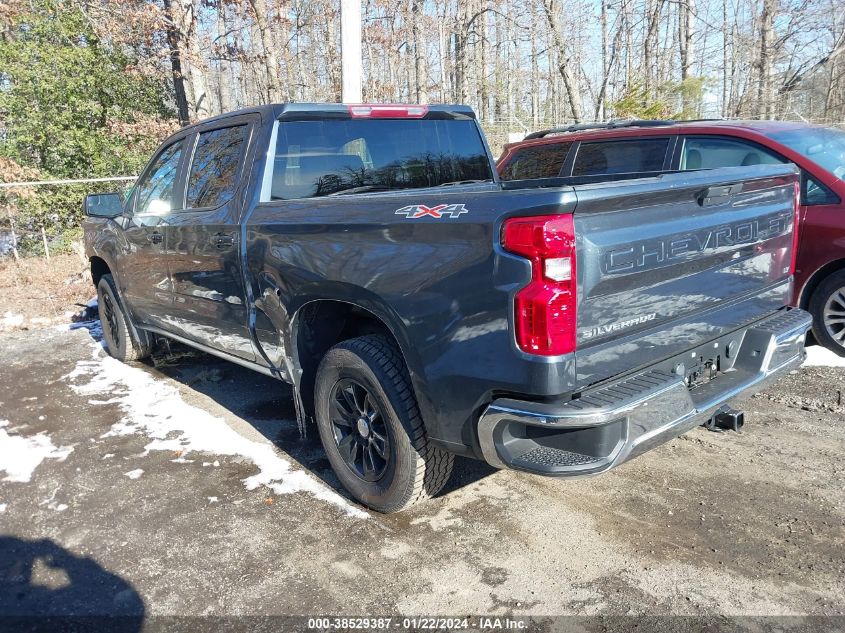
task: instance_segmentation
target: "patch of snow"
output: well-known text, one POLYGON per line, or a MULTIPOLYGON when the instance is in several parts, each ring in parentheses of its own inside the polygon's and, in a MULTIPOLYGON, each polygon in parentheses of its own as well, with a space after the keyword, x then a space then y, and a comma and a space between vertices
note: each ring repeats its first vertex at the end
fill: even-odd
MULTIPOLYGON (((365 519, 368 515, 323 484, 310 477, 306 472, 293 469, 291 464, 277 453, 272 444, 247 439, 228 425, 225 420, 185 402, 176 388, 162 380, 157 380, 141 369, 132 367, 104 354, 99 343, 94 345, 92 360, 78 361, 74 370, 65 377, 76 392, 84 395, 109 394, 108 403, 118 403, 125 416, 101 437, 141 434, 152 439, 145 447, 145 451, 161 450, 179 453, 181 460, 191 452, 234 457, 251 461, 258 469, 257 473, 243 480, 246 489, 251 491, 265 485, 278 495, 305 492, 319 499, 337 506, 351 516, 365 519)), ((92 327, 87 327, 92 335, 96 337, 92 327)))
POLYGON ((219 501, 218 497, 214 496, 209 496, 207 498, 210 503, 215 503, 219 501))
POLYGON ((807 346, 807 358, 802 366, 808 367, 845 367, 845 357, 840 356, 820 345, 807 346))
POLYGON ((104 459, 109 459, 115 456, 111 453, 106 453, 108 454, 104 454, 101 459, 106 460, 104 459))
POLYGON ((62 503, 50 502, 47 507, 52 510, 59 512, 65 511, 69 507, 65 504, 62 503))
POLYGON ((1 513, 5 512, 7 508, 7 504, 5 503, 0 503, 0 513, 1 513))
POLYGON ((55 446, 49 436, 42 432, 30 437, 26 437, 19 435, 10 435, 4 427, 8 426, 9 422, 5 420, 0 420, 0 472, 6 471, 5 481, 20 482, 29 482, 34 472, 44 459, 54 459, 58 461, 64 461, 73 450, 72 446, 55 446))
POLYGON ((131 471, 124 473, 126 477, 135 480, 140 478, 144 471, 145 470, 138 468, 140 469, 135 469, 131 471))
POLYGON ((10 311, 6 311, 3 317, 3 325, 9 327, 16 327, 22 325, 24 322, 24 316, 21 314, 17 314, 10 311))

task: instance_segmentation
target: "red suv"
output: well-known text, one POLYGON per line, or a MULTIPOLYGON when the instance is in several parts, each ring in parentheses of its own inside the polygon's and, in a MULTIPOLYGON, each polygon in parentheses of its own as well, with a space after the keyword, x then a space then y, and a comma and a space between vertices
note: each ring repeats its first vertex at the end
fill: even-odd
POLYGON ((716 120, 712 121, 629 121, 578 125, 532 133, 520 142, 507 145, 498 163, 499 176, 505 180, 566 177, 584 177, 617 174, 622 178, 665 172, 788 162, 795 163, 801 170, 801 200, 798 255, 793 304, 809 310, 814 318, 813 332, 817 341, 845 357, 845 196, 845 132, 837 129, 793 122, 716 120))

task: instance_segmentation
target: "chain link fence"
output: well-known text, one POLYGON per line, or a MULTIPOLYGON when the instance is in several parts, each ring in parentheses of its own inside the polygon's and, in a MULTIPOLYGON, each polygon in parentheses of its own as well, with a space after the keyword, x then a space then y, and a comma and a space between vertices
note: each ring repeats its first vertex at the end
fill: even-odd
POLYGON ((125 191, 134 177, 121 177, 64 180, 9 182, 0 182, 0 257, 15 257, 39 256, 49 258, 51 254, 64 253, 79 249, 81 238, 82 203, 86 194, 113 191, 125 191))

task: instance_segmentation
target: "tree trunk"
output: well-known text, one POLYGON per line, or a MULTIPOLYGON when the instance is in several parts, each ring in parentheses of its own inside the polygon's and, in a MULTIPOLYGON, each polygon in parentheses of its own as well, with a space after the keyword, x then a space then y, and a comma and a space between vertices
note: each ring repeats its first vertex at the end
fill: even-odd
POLYGON ((197 24, 196 7, 193 0, 166 0, 166 5, 169 9, 169 14, 176 41, 175 49, 178 53, 180 65, 180 74, 185 78, 187 85, 185 90, 189 107, 189 119, 201 119, 210 115, 211 106, 206 74, 203 68, 204 61, 197 35, 197 24))
POLYGON ((217 89, 220 109, 221 114, 233 110, 232 79, 232 72, 231 65, 228 59, 228 38, 225 15, 225 5, 221 0, 218 4, 216 23, 217 31, 218 71, 219 77, 217 89))
MULTIPOLYGON (((531 105, 532 127, 537 128, 540 124, 541 115, 540 110, 540 83, 539 52, 537 46, 537 37, 531 37, 531 105)), ((536 3, 531 2, 531 23, 536 25, 538 16, 536 9, 536 3)), ((505 73, 510 76, 509 69, 505 68, 505 73)))
POLYGON ((465 24, 459 17, 454 36, 455 74, 455 96, 460 103, 465 103, 467 99, 465 80, 465 57, 466 51, 465 24))
POLYGON ((440 77, 439 98, 441 102, 445 102, 449 100, 448 96, 450 92, 448 82, 448 74, 447 70, 448 58, 448 54, 446 41, 444 24, 445 20, 445 9, 443 19, 438 20, 438 45, 440 60, 440 77))
POLYGON ((280 70, 268 17, 268 8, 266 0, 249 0, 252 9, 255 16, 258 36, 260 42, 264 66, 266 97, 266 102, 271 103, 281 100, 281 87, 279 77, 280 70))
POLYGON ((761 16, 760 42, 758 64, 759 76, 757 100, 757 117, 768 119, 772 118, 774 111, 772 88, 772 78, 773 54, 772 47, 774 36, 773 30, 774 16, 774 0, 763 0, 761 16))
POLYGON ((568 56, 568 52, 561 34, 555 17, 554 0, 544 0, 544 7, 550 31, 553 37, 559 57, 558 69, 566 91, 572 118, 576 123, 580 123, 582 119, 579 89, 577 79, 573 76, 569 66, 570 61, 568 56))
POLYGON ((171 0, 163 0, 163 5, 169 19, 166 29, 171 67, 171 74, 173 79, 175 100, 180 124, 184 126, 190 122, 190 115, 185 83, 185 79, 182 67, 180 36, 176 26, 177 22, 176 18, 177 12, 173 5, 171 0))
POLYGON ((422 22, 424 18, 424 0, 412 0, 412 26, 414 46, 415 95, 416 103, 428 103, 427 87, 426 46, 423 36, 421 21, 422 22))
POLYGON ((482 121, 489 121, 490 117, 489 110, 489 91, 488 68, 489 53, 488 30, 488 21, 490 4, 489 0, 485 0, 484 4, 481 8, 482 13, 477 19, 479 22, 479 29, 481 41, 479 68, 479 109, 482 121))
POLYGON ((663 4, 663 0, 657 0, 653 6, 649 0, 648 7, 648 24, 643 46, 643 83, 645 92, 648 97, 656 96, 657 88, 653 80, 656 76, 655 67, 655 54, 658 43, 657 39, 660 16, 663 4))
MULTIPOLYGON (((678 44, 679 48, 681 81, 685 82, 692 77, 690 71, 694 58, 694 32, 693 15, 695 11, 694 0, 685 0, 678 6, 678 44)), ((683 108, 685 115, 690 115, 697 104, 690 93, 689 86, 685 86, 683 108)))

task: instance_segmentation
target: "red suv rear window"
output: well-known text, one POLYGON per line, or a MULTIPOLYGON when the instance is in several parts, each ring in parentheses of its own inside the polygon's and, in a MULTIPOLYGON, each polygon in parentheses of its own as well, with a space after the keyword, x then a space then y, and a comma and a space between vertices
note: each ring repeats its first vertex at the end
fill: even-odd
POLYGON ((560 173, 572 144, 568 142, 525 147, 517 150, 512 158, 503 169, 500 175, 503 180, 512 180, 557 177, 560 173))
POLYGON ((669 143, 669 138, 645 138, 633 140, 624 140, 585 142, 581 144, 576 155, 572 175, 576 176, 652 172, 662 171, 669 143))

